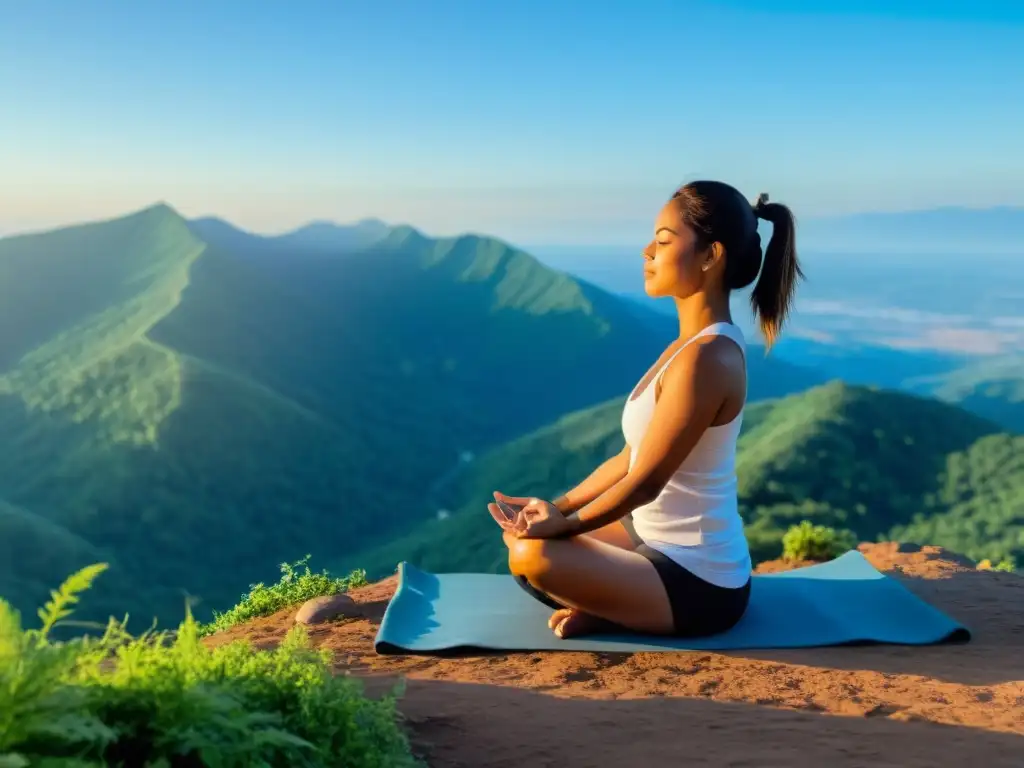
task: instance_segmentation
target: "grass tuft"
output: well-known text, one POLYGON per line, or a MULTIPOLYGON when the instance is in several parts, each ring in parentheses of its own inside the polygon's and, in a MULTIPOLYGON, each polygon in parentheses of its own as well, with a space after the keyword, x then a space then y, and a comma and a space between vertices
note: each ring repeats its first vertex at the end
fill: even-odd
POLYGON ((319 573, 312 572, 308 564, 310 558, 309 554, 292 564, 284 563, 280 565, 282 575, 278 583, 268 586, 261 583, 253 584, 237 605, 223 613, 214 613, 214 619, 200 628, 200 635, 211 634, 255 618, 270 615, 282 609, 317 597, 338 594, 367 584, 365 571, 358 570, 345 577, 332 577, 326 569, 319 573))

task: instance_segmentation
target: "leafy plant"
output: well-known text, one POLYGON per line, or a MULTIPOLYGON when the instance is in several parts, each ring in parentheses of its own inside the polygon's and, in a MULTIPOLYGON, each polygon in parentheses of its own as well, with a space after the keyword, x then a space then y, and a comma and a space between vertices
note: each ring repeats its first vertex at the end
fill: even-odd
POLYGON ((843 529, 836 529, 822 525, 817 525, 805 520, 791 528, 783 535, 783 559, 793 561, 824 561, 832 559, 853 548, 857 540, 853 532, 843 529))
POLYGON ((302 627, 295 627, 277 649, 259 652, 242 640, 212 648, 201 640, 199 627, 189 612, 175 633, 153 632, 137 637, 129 636, 123 623, 111 620, 102 636, 52 643, 48 633, 69 615, 79 596, 107 566, 95 564, 69 577, 39 613, 43 625, 37 630, 23 630, 19 616, 6 601, 0 601, 0 767, 138 765, 167 766, 352 766, 356 768, 385 768, 415 765, 406 739, 398 725, 394 694, 375 700, 366 698, 356 680, 331 674, 329 652, 313 650, 302 627))
MULTIPOLYGON (((49 643, 49 632, 63 619, 70 615, 70 607, 78 601, 78 594, 89 588, 95 578, 107 568, 107 564, 96 564, 83 569, 67 578, 58 590, 51 591, 51 598, 38 613, 42 627, 34 630, 23 630, 20 615, 4 600, 0 599, 0 767, 5 768, 20 768, 34 763, 20 750, 48 743, 56 748, 49 756, 71 756, 78 749, 92 748, 99 752, 116 738, 116 733, 90 710, 88 691, 67 683, 86 648, 85 642, 80 640, 65 644, 49 643)), ((46 757, 38 753, 33 757, 46 757)))
POLYGON ((980 561, 977 565, 977 570, 991 570, 1011 573, 1016 572, 1017 566, 1015 558, 1011 557, 1007 557, 1000 560, 994 564, 988 559, 980 561))
POLYGON ((261 583, 254 584, 237 605, 223 613, 214 613, 213 621, 200 627, 200 635, 208 635, 257 617, 270 615, 281 609, 316 597, 333 595, 366 585, 366 573, 361 570, 353 571, 348 577, 332 577, 326 569, 319 573, 313 573, 308 565, 310 555, 308 555, 292 564, 284 563, 280 565, 282 576, 278 582, 268 587, 261 583))

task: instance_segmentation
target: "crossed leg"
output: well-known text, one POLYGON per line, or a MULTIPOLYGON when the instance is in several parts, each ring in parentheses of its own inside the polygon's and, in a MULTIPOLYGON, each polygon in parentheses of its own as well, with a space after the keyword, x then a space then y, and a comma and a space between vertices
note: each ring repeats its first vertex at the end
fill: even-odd
POLYGON ((673 629, 672 610, 659 575, 649 560, 634 551, 634 545, 622 525, 617 523, 590 534, 564 539, 521 539, 506 533, 503 538, 509 550, 509 567, 513 574, 524 578, 534 587, 570 610, 554 612, 549 625, 562 637, 589 631, 606 622, 638 631, 660 634, 670 633, 673 629))
MULTIPOLYGON (((615 625, 609 621, 573 608, 561 608, 554 611, 548 622, 549 627, 560 639, 614 629, 615 625)), ((581 536, 604 542, 628 551, 633 551, 636 546, 634 539, 627 531, 623 523, 618 521, 581 536)))

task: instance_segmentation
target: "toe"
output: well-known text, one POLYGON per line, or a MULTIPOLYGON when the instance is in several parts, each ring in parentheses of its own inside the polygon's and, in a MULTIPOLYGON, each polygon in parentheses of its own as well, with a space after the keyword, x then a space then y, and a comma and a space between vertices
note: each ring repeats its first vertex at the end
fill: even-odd
POLYGON ((560 638, 564 639, 598 632, 611 626, 609 622, 579 611, 574 611, 562 619, 554 629, 556 635, 560 638))
POLYGON ((565 620, 574 611, 566 608, 557 610, 550 616, 548 624, 550 629, 555 630, 561 622, 565 620))

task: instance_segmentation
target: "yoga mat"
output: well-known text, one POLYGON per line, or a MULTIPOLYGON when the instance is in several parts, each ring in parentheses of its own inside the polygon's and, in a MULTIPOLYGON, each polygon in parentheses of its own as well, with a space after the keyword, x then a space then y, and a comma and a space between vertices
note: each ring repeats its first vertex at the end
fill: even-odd
POLYGON ((508 575, 478 574, 430 574, 405 563, 399 564, 399 586, 385 613, 374 644, 377 654, 422 653, 468 649, 526 650, 561 650, 615 652, 797 648, 865 643, 921 645, 970 640, 970 631, 913 594, 898 582, 880 573, 858 551, 851 551, 834 560, 791 571, 754 576, 750 604, 744 618, 729 632, 706 638, 686 639, 629 633, 593 635, 565 640, 557 639, 546 624, 551 611, 523 591, 508 575))

